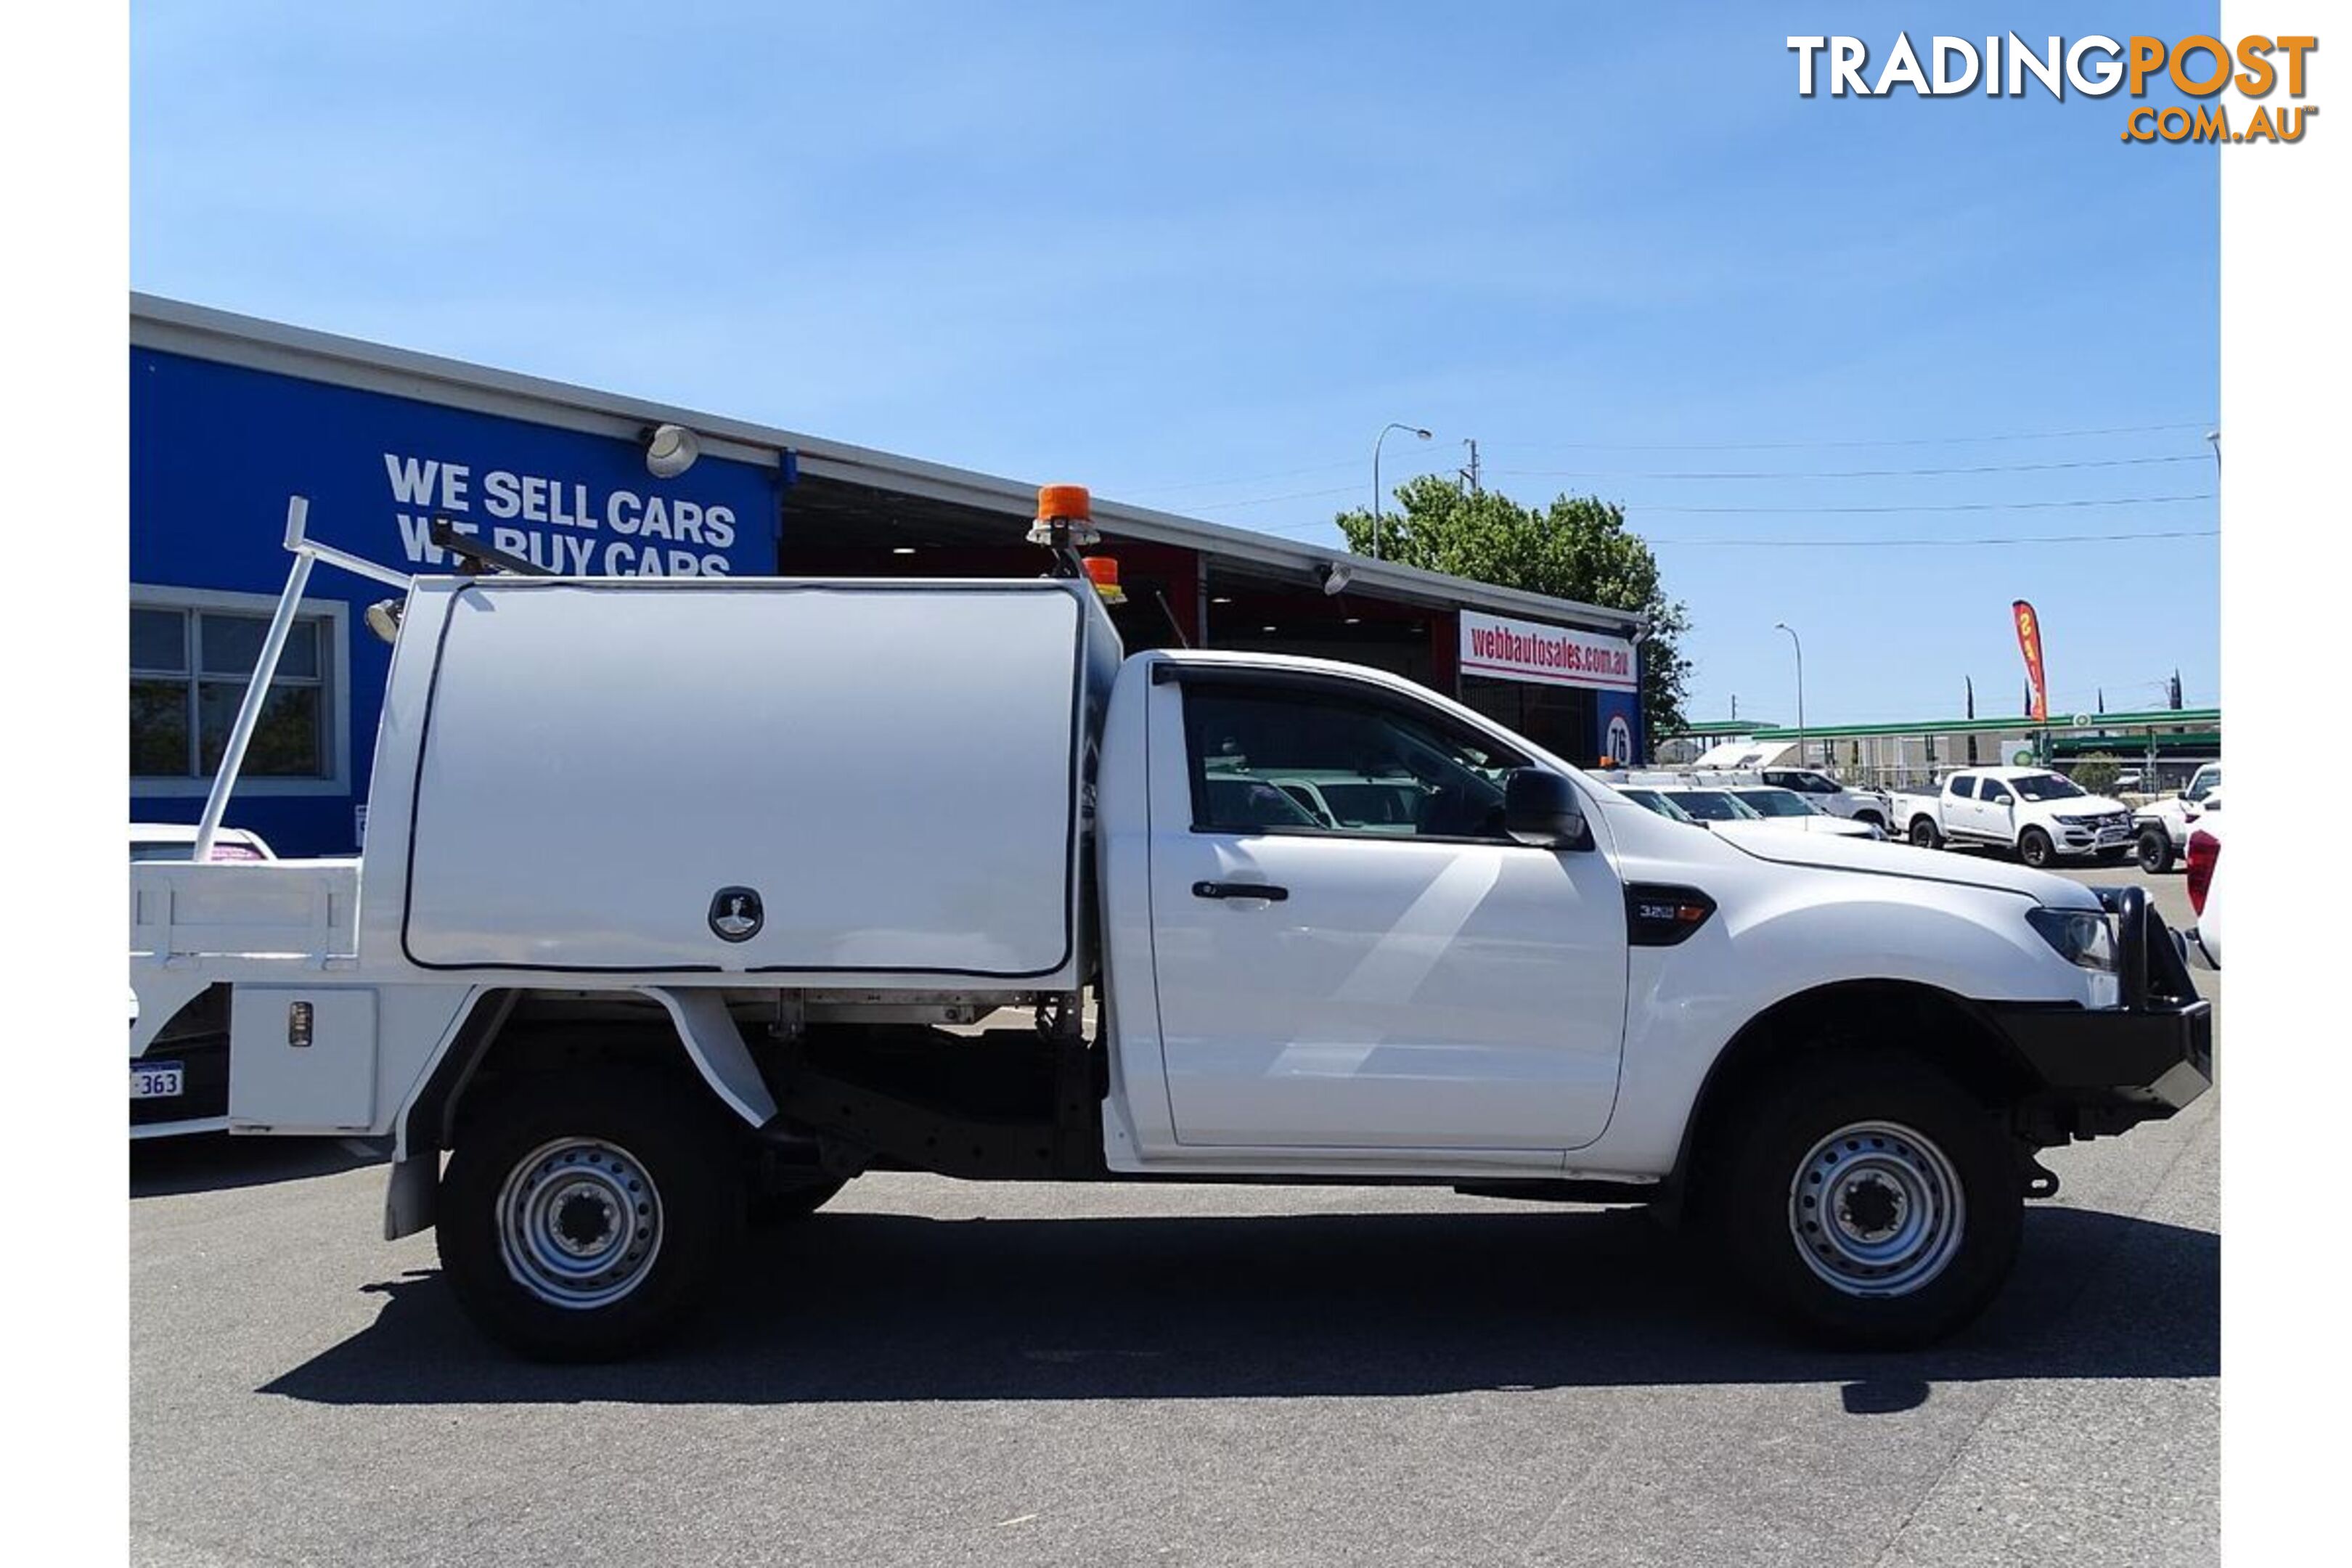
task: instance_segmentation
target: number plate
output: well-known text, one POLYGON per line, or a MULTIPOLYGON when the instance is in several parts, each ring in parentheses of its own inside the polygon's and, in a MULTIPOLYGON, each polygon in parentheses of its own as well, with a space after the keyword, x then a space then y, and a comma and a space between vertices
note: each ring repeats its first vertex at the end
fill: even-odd
POLYGON ((183 1064, 177 1062, 133 1063, 130 1070, 130 1099, 136 1100, 179 1097, 184 1091, 184 1075, 183 1064))

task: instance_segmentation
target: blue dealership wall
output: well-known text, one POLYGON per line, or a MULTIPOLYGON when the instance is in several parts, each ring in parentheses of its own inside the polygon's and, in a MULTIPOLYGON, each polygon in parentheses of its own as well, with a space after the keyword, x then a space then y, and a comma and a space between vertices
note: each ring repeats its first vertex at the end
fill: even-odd
MULTIPOLYGON (((281 546, 288 496, 307 495, 311 537, 398 570, 432 573, 449 566, 425 536, 435 516, 558 572, 591 574, 764 574, 775 572, 781 491, 793 474, 789 453, 776 468, 707 456, 677 479, 650 478, 636 442, 151 350, 131 352, 130 561, 135 585, 277 595, 292 561, 281 546)), ((347 854, 356 847, 355 807, 365 801, 390 648, 363 626, 363 607, 390 595, 384 586, 322 564, 313 573, 307 597, 350 605, 335 658, 348 673, 348 787, 332 794, 265 794, 240 787, 227 820, 260 833, 283 855, 347 854)), ((202 795, 131 781, 131 820, 194 822, 201 813, 202 795)))

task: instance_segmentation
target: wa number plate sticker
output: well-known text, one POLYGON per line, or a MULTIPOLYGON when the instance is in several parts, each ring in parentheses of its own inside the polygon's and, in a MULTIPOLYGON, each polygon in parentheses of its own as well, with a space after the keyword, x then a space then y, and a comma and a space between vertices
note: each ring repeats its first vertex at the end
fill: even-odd
POLYGON ((134 1100, 179 1097, 184 1091, 184 1065, 176 1062, 131 1064, 130 1071, 130 1099, 134 1100))

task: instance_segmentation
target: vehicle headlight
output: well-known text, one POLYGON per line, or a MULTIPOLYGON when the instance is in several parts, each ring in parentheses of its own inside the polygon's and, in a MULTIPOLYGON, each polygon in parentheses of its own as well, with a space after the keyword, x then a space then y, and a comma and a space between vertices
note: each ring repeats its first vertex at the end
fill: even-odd
POLYGON ((2113 920, 2105 912, 2038 907, 2028 911, 2026 919, 2059 955, 2073 964, 2097 972, 2114 973, 2117 966, 2117 942, 2113 920))

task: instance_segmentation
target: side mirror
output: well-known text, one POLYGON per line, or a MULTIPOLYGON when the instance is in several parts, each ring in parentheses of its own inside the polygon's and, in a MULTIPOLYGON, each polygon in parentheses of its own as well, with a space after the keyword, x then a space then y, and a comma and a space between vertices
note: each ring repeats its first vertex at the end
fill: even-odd
POLYGON ((1565 777, 1536 768, 1518 768, 1507 774, 1505 782, 1504 825, 1508 837, 1522 844, 1549 848, 1588 849, 1593 845, 1576 789, 1565 777))

